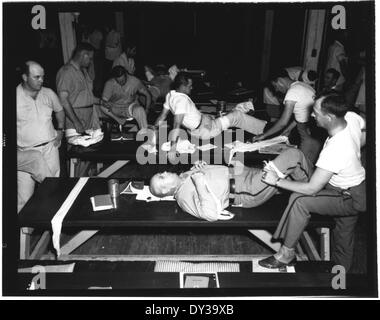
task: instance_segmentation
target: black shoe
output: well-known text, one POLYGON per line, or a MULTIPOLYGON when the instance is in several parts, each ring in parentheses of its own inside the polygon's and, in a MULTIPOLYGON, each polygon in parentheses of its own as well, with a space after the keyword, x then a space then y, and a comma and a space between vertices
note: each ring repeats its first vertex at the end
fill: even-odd
POLYGON ((288 263, 284 263, 278 260, 273 256, 268 257, 259 261, 258 260, 259 265, 263 267, 273 269, 278 268, 282 268, 288 266, 294 266, 296 263, 296 257, 295 257, 288 263))

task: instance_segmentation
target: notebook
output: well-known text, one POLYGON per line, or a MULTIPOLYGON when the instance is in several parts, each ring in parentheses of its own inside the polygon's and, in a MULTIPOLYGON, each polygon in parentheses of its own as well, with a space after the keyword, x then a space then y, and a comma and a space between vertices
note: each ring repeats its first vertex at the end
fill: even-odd
POLYGON ((111 198, 109 194, 104 194, 106 195, 97 195, 95 196, 90 198, 92 204, 93 210, 93 211, 97 211, 113 209, 113 204, 111 198))

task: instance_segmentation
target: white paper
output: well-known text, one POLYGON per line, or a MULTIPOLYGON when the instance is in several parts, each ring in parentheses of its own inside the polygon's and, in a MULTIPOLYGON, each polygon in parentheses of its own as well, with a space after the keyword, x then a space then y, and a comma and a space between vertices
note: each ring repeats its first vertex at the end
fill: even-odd
MULTIPOLYGON (((189 140, 180 140, 182 139, 178 140, 176 147, 176 151, 180 153, 194 153, 196 149, 196 148, 195 144, 191 144, 189 140)), ((162 151, 166 151, 166 152, 170 151, 171 148, 170 141, 169 141, 162 144, 161 149, 162 151)))
POLYGON ((249 143, 244 143, 240 141, 236 141, 232 143, 228 144, 224 146, 231 149, 228 164, 230 164, 233 157, 236 152, 251 152, 259 150, 261 148, 280 143, 288 143, 288 137, 286 136, 278 136, 273 138, 257 142, 249 143))
POLYGON ((74 202, 87 182, 89 177, 79 178, 79 180, 70 193, 62 205, 53 218, 51 222, 53 234, 52 238, 54 247, 57 253, 58 258, 60 255, 60 238, 63 220, 74 202))
POLYGON ((272 269, 263 267, 258 264, 258 261, 265 258, 266 257, 262 257, 260 258, 256 258, 252 259, 252 272, 255 273, 280 273, 284 272, 289 273, 295 273, 295 269, 294 266, 287 266, 283 268, 279 269, 272 269))
POLYGON ((217 148, 218 147, 212 144, 208 143, 208 144, 200 146, 199 146, 196 148, 202 151, 205 151, 217 148))
POLYGON ((136 194, 136 200, 144 201, 148 202, 155 201, 175 201, 174 197, 173 196, 169 196, 163 197, 162 198, 154 196, 150 191, 149 186, 144 186, 143 189, 137 189, 133 187, 131 181, 127 186, 120 194, 136 194))

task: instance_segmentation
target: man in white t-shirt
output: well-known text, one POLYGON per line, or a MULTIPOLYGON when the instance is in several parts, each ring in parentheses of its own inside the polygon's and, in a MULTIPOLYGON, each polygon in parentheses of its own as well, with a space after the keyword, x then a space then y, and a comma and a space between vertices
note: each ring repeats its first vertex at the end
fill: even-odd
POLYGON ((192 79, 184 73, 179 73, 174 80, 173 87, 175 88, 167 94, 163 109, 156 121, 155 125, 158 126, 165 120, 170 110, 174 116, 174 122, 173 129, 169 136, 171 143, 171 149, 168 154, 169 161, 173 161, 176 157, 176 143, 179 137, 179 128, 182 126, 186 128, 191 135, 200 139, 210 139, 217 136, 223 131, 231 127, 237 127, 256 135, 262 133, 267 121, 260 120, 246 114, 239 110, 234 110, 224 116, 215 119, 208 115, 202 114, 196 107, 194 103, 189 96, 192 89, 192 79))
POLYGON ((270 268, 276 268, 296 263, 295 251, 295 246, 306 227, 310 218, 310 213, 314 213, 331 216, 335 219, 336 225, 333 231, 332 260, 337 264, 344 266, 347 273, 352 264, 354 241, 354 231, 358 217, 358 212, 366 210, 365 171, 361 163, 360 147, 365 143, 365 121, 358 115, 352 112, 347 112, 348 108, 344 98, 336 94, 319 98, 315 103, 313 114, 319 126, 327 130, 329 136, 326 141, 316 164, 316 169, 308 182, 291 181, 279 178, 276 172, 269 170, 263 175, 263 182, 294 192, 291 196, 287 207, 274 234, 274 238, 283 240, 283 244, 278 253, 260 261, 260 265, 270 268))
POLYGON ((315 90, 309 85, 304 82, 297 81, 292 83, 284 83, 279 77, 271 83, 279 92, 286 93, 284 100, 284 108, 278 121, 274 123, 274 125, 262 134, 255 137, 253 141, 260 141, 281 132, 282 135, 289 135, 291 130, 296 126, 301 139, 300 145, 300 149, 311 162, 315 164, 320 148, 320 142, 311 137, 309 129, 309 121, 311 110, 315 97, 315 90))

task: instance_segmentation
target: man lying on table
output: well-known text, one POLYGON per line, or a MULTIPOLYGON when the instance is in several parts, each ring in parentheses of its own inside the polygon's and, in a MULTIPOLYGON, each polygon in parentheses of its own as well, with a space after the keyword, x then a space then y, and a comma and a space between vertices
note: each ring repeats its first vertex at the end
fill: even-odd
POLYGON ((168 159, 173 162, 176 157, 176 143, 178 139, 181 125, 185 127, 191 135, 200 139, 209 139, 217 136, 223 131, 231 127, 237 127, 256 135, 262 133, 267 121, 260 120, 248 115, 241 111, 236 109, 224 116, 215 119, 208 115, 202 114, 197 108, 189 96, 192 89, 192 79, 184 73, 179 73, 176 77, 173 84, 174 89, 168 93, 161 113, 155 122, 155 126, 159 126, 162 122, 166 120, 169 110, 174 114, 174 119, 173 129, 170 134, 169 138, 171 142, 171 149, 168 153, 168 159))
MULTIPOLYGON (((150 185, 150 190, 152 194, 158 197, 172 196, 173 195, 182 209, 196 217, 212 221, 227 219, 231 218, 224 209, 232 204, 244 207, 255 207, 260 205, 271 198, 277 191, 277 187, 269 185, 261 181, 264 172, 263 169, 246 167, 240 162, 235 162, 234 167, 229 167, 221 165, 208 165, 202 161, 195 164, 191 170, 181 174, 165 172, 156 174, 151 178, 150 185)), ((302 152, 296 149, 288 149, 279 155, 272 161, 267 164, 270 168, 276 168, 282 177, 287 177, 299 181, 308 181, 312 166, 304 156, 302 152)))
POLYGON ((318 99, 313 108, 313 116, 319 126, 327 130, 329 135, 316 163, 316 168, 309 181, 290 181, 279 176, 274 171, 267 168, 262 181, 270 185, 295 192, 291 196, 287 207, 274 234, 274 238, 283 239, 283 245, 276 254, 260 261, 260 265, 269 268, 277 268, 292 264, 296 262, 295 247, 310 219, 310 213, 315 213, 332 216, 336 223, 333 233, 332 260, 336 263, 345 267, 347 273, 352 263, 354 243, 354 231, 359 211, 366 211, 365 170, 362 166, 360 148, 365 143, 365 121, 358 115, 352 112, 347 112, 348 106, 343 97, 333 94, 318 99))

